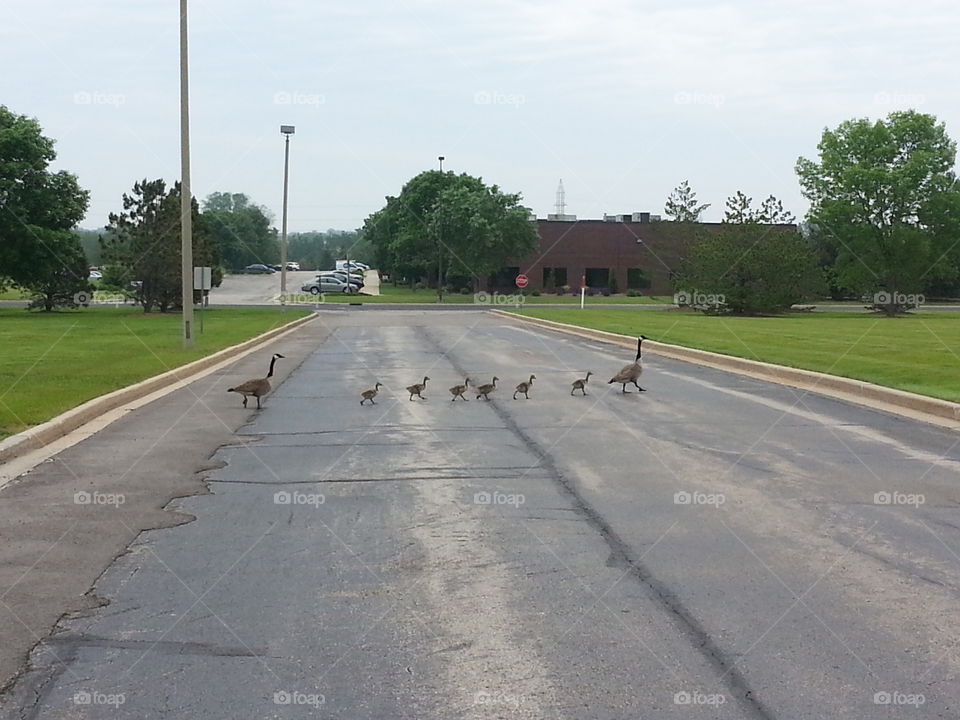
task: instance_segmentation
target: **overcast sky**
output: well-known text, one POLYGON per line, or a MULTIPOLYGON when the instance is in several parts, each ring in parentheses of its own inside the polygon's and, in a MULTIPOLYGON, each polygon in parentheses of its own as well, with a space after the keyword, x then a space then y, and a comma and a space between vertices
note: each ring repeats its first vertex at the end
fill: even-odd
MULTIPOLYGON (((447 156, 443 168, 476 175, 524 198, 540 217, 553 212, 558 179, 565 181, 568 212, 584 218, 634 211, 660 212, 671 189, 688 178, 702 201, 713 203, 705 219, 720 220, 725 198, 740 189, 757 200, 773 192, 799 217, 806 211, 793 168, 798 155, 814 157, 822 129, 853 117, 877 118, 910 107, 936 115, 960 139, 960 96, 957 81, 960 11, 955 0, 761 0, 644 2, 638 0, 460 1, 190 0, 192 191, 201 198, 215 191, 243 192, 280 218, 283 154, 279 124, 293 124, 289 221, 291 231, 357 227, 409 178, 447 156)), ((0 104, 36 118, 57 143, 58 167, 73 171, 93 196, 84 227, 100 227, 138 178, 179 179, 178 9, 176 0, 6 0, 0 30, 0 104)))

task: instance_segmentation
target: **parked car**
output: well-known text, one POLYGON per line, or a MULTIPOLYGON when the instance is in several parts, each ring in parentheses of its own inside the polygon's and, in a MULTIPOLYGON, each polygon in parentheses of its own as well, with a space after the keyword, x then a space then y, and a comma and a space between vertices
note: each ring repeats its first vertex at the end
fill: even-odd
POLYGON ((346 283, 334 277, 325 277, 319 276, 313 280, 302 284, 301 289, 302 292, 308 292, 315 295, 322 293, 336 292, 345 293, 352 292, 351 287, 346 283))
POLYGON ((368 270, 369 266, 363 263, 359 263, 355 261, 339 260, 335 262, 337 270, 349 268, 352 270, 358 270, 362 272, 368 270))
POLYGON ((273 271, 278 272, 282 270, 282 266, 275 264, 271 264, 266 267, 270 267, 273 271))
POLYGON ((269 274, 275 272, 273 268, 263 264, 252 264, 244 267, 244 272, 251 274, 269 274))
POLYGON ((351 274, 349 276, 346 272, 340 271, 324 271, 320 273, 320 276, 335 277, 345 282, 348 282, 361 288, 365 285, 363 279, 359 276, 351 274))
POLYGON ((336 280, 343 283, 349 283, 351 292, 359 292, 363 286, 362 283, 355 280, 349 280, 342 276, 331 273, 320 273, 316 278, 325 279, 336 280))
POLYGON ((299 263, 295 262, 286 262, 286 271, 300 271, 301 268, 299 263))
POLYGON ((89 280, 98 280, 102 279, 102 273, 97 270, 90 270, 88 277, 89 280))

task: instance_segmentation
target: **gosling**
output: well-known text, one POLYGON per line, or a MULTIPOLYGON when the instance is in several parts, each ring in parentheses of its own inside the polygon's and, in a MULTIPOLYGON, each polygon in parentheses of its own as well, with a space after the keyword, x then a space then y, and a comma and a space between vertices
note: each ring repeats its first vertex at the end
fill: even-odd
POLYGON ((516 399, 518 393, 523 393, 526 399, 529 399, 529 391, 532 387, 533 383, 536 378, 536 375, 531 375, 528 380, 529 381, 519 383, 516 387, 513 397, 514 401, 516 399))
POLYGON ((580 389, 583 395, 586 396, 585 387, 589 381, 589 377, 593 374, 592 371, 588 371, 585 377, 575 380, 572 384, 572 388, 570 393, 573 397, 575 389, 580 389))
POLYGON ((409 400, 412 401, 414 396, 416 396, 423 400, 425 400, 421 393, 425 390, 426 384, 430 378, 426 376, 423 379, 422 383, 415 384, 405 388, 410 394, 409 400))
POLYGON ((371 404, 375 404, 374 398, 375 398, 379 391, 379 388, 383 385, 379 382, 377 382, 374 388, 365 391, 361 393, 362 399, 360 403, 361 407, 366 401, 370 400, 371 404))
POLYGON ((496 389, 496 384, 499 379, 498 377, 494 376, 491 383, 478 386, 476 389, 477 392, 476 399, 480 399, 482 397, 489 402, 489 394, 496 389))
POLYGON ((464 395, 471 381, 469 377, 466 377, 463 384, 453 386, 448 390, 452 395, 452 402, 455 402, 459 397, 465 401, 469 401, 464 395))

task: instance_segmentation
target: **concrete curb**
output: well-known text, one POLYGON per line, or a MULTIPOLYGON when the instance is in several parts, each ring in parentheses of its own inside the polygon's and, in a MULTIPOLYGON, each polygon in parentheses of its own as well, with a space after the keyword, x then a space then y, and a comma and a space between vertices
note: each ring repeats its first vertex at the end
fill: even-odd
POLYGON ((316 318, 315 313, 295 320, 238 344, 224 349, 205 357, 135 384, 92 399, 55 417, 44 423, 7 438, 0 443, 0 463, 5 463, 50 444, 100 416, 115 409, 176 384, 190 381, 192 377, 228 359, 238 359, 237 354, 252 350, 316 318))
MULTIPOLYGON (((960 404, 882 386, 866 382, 818 372, 799 369, 647 340, 643 348, 657 355, 796 388, 952 429, 960 429, 960 404)), ((500 310, 489 311, 521 323, 530 324, 635 350, 636 337, 596 330, 543 319, 519 315, 500 310)))

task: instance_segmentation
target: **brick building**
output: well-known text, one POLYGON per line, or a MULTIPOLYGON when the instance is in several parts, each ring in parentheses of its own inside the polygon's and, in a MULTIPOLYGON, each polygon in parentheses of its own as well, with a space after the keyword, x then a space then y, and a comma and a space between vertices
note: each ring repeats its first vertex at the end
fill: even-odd
MULTIPOLYGON (((512 287, 514 278, 520 271, 530 278, 529 290, 568 286, 579 289, 581 276, 586 276, 587 286, 595 288, 608 287, 611 270, 619 292, 637 288, 646 295, 672 295, 671 275, 678 270, 684 247, 691 238, 689 230, 670 222, 662 222, 648 213, 634 213, 630 215, 608 216, 602 220, 554 219, 536 219, 540 248, 499 273, 492 284, 497 287, 512 287)), ((697 226, 712 231, 724 226, 719 223, 704 223, 697 226)), ((796 225, 779 225, 781 231, 796 231, 796 225)))

